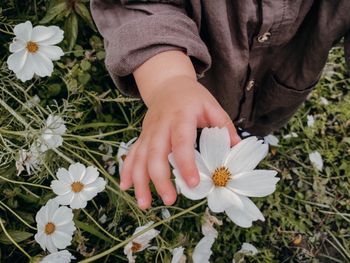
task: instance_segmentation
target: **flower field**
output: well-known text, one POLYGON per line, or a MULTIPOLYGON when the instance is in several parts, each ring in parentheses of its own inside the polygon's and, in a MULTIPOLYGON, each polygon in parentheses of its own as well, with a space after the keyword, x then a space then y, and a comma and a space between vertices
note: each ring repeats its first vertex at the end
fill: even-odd
POLYGON ((341 42, 332 49, 320 82, 294 117, 283 129, 260 140, 251 136, 230 149, 225 128, 203 129, 196 154, 196 162, 201 174, 200 185, 190 190, 179 173, 170 154, 169 158, 179 195, 174 206, 165 206, 152 186, 153 200, 152 207, 144 211, 138 207, 133 190, 123 191, 119 190, 120 170, 131 146, 140 132, 145 107, 139 99, 123 97, 115 87, 104 65, 105 53, 102 40, 89 14, 89 0, 2 0, 0 6, 0 262, 199 262, 350 262, 350 75, 346 66, 341 42))

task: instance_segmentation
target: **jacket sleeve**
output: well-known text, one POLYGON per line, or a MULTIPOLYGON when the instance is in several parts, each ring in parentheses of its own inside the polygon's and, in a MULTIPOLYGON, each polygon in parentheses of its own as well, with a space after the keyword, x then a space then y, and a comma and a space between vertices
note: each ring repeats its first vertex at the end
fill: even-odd
POLYGON ((345 57, 345 61, 346 61, 348 68, 349 73, 350 71, 350 29, 346 35, 345 34, 344 43, 345 57))
POLYGON ((207 48, 205 44, 201 39, 196 24, 187 14, 185 8, 186 0, 92 0, 91 5, 91 11, 98 28, 104 39, 106 54, 105 64, 113 80, 117 87, 123 94, 131 96, 140 96, 134 79, 132 73, 135 69, 148 59, 161 52, 172 50, 182 50, 190 57, 197 73, 199 77, 210 67, 211 59, 207 48))

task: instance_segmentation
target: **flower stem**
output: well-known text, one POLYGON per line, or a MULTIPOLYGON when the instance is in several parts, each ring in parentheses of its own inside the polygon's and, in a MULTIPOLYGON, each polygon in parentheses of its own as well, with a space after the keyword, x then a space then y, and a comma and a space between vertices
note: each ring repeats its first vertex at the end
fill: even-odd
POLYGON ((29 124, 26 122, 24 118, 20 115, 11 107, 4 101, 1 98, 0 100, 0 105, 1 105, 12 115, 21 123, 27 128, 30 128, 29 124))
POLYGON ((36 231, 37 230, 36 228, 32 226, 28 223, 14 211, 4 203, 1 201, 0 200, 0 205, 1 205, 11 212, 14 216, 15 216, 24 224, 29 228, 36 231))
POLYGON ((82 209, 82 210, 89 219, 102 231, 107 235, 114 240, 115 240, 120 242, 121 240, 111 234, 102 227, 88 212, 84 209, 82 209))
POLYGON ((16 184, 25 185, 34 186, 32 187, 37 187, 49 190, 51 190, 51 188, 47 186, 31 183, 19 181, 12 180, 2 176, 0 176, 0 180, 1 179, 8 182, 16 184))
POLYGON ((18 248, 21 252, 29 258, 29 260, 30 262, 32 258, 31 257, 25 250, 21 248, 18 244, 9 234, 4 226, 2 218, 0 216, 0 226, 2 229, 7 238, 18 248))
POLYGON ((102 252, 94 256, 83 260, 79 262, 82 263, 92 262, 105 256, 125 245, 137 237, 154 228, 166 222, 170 221, 187 213, 201 206, 206 203, 206 199, 188 208, 181 212, 166 219, 160 221, 147 228, 128 238, 122 242, 114 246, 109 249, 102 252))

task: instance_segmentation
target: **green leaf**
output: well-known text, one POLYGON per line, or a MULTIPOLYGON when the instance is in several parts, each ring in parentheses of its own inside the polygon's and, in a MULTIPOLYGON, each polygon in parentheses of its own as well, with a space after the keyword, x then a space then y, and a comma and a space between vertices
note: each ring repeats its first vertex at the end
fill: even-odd
POLYGON ((49 22, 55 18, 57 16, 61 14, 68 9, 67 2, 65 1, 61 1, 63 2, 56 2, 58 3, 54 5, 49 7, 47 12, 45 16, 40 22, 41 24, 45 24, 49 22))
POLYGON ((77 17, 75 13, 71 13, 65 23, 65 27, 66 39, 68 43, 68 48, 70 52, 73 48, 76 42, 78 34, 78 21, 77 17))
POLYGON ((90 28, 96 32, 97 30, 95 26, 91 15, 87 7, 82 3, 79 3, 75 5, 75 10, 80 17, 85 21, 90 28))
POLYGON ((91 66, 91 63, 87 60, 83 60, 80 65, 83 71, 87 71, 90 70, 91 66))
POLYGON ((350 144, 350 137, 345 137, 344 139, 343 137, 343 142, 350 144))
MULTIPOLYGON (((33 234, 28 232, 16 230, 7 230, 8 233, 14 241, 19 242, 21 242, 33 236, 33 234)), ((0 236, 0 243, 7 245, 13 244, 12 243, 5 234, 6 233, 1 233, 0 236)))

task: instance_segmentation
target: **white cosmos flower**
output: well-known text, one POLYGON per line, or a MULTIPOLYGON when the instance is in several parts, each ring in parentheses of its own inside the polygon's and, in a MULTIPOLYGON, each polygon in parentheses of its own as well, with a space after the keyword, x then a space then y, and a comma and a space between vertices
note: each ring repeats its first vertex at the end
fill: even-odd
POLYGON ((119 176, 121 173, 123 164, 126 157, 133 143, 136 141, 137 137, 133 138, 129 141, 127 143, 121 142, 120 146, 118 150, 117 155, 119 170, 119 176))
POLYGON ((247 254, 254 255, 258 253, 258 251, 256 247, 249 243, 243 243, 241 248, 238 252, 247 254))
POLYGON ((324 97, 320 97, 320 100, 321 104, 325 105, 325 106, 329 105, 329 101, 325 98, 324 97))
POLYGON ((72 209, 65 206, 59 207, 59 204, 54 200, 52 199, 47 202, 47 204, 40 209, 36 215, 36 219, 38 232, 35 236, 35 240, 39 243, 43 250, 47 250, 52 253, 56 252, 60 249, 64 249, 71 244, 72 237, 73 233, 76 229, 73 221, 73 214, 72 209))
POLYGON ((27 171, 28 175, 32 175, 31 174, 34 170, 38 169, 39 165, 41 164, 40 153, 37 148, 33 145, 32 145, 29 151, 21 149, 19 152, 19 158, 16 162, 16 168, 18 172, 17 175, 19 175, 25 170, 27 171))
POLYGON ((210 255, 211 257, 212 252, 211 248, 217 236, 217 234, 210 233, 210 234, 205 235, 199 242, 196 246, 194 250, 192 255, 193 263, 209 263, 210 255))
POLYGON ((307 126, 309 127, 313 127, 315 122, 314 116, 311 115, 307 115, 307 126))
POLYGON ((43 258, 40 262, 41 263, 67 263, 71 262, 71 259, 75 259, 75 258, 70 252, 66 250, 63 250, 58 252, 52 253, 43 258))
POLYGON ((312 164, 317 170, 322 171, 323 167, 323 161, 322 157, 318 151, 314 151, 310 153, 309 154, 309 158, 312 164))
POLYGON ((103 162, 104 160, 104 167, 110 175, 114 175, 116 170, 115 162, 116 164, 116 162, 114 158, 113 157, 113 149, 111 145, 103 144, 101 144, 98 148, 101 152, 105 153, 102 157, 103 162))
POLYGON ((203 221, 201 228, 203 235, 207 235, 212 233, 217 235, 218 233, 216 229, 214 228, 214 224, 221 225, 222 225, 222 221, 220 220, 216 217, 210 214, 209 210, 210 209, 206 208, 205 213, 202 219, 203 221))
MULTIPOLYGON (((159 231, 154 229, 151 229, 146 232, 135 238, 127 244, 124 248, 124 253, 127 257, 129 263, 134 263, 136 259, 136 256, 133 256, 133 252, 134 253, 142 251, 150 246, 150 241, 154 238, 160 233, 159 231)), ((150 226, 155 222, 151 221, 146 224, 146 225, 138 227, 135 230, 134 235, 142 231, 150 226)))
MULTIPOLYGON (((259 252, 255 246, 249 243, 243 243, 241 249, 237 252, 235 254, 235 258, 237 255, 239 259, 238 259, 237 263, 241 263, 246 262, 244 259, 244 257, 245 255, 252 256, 256 255, 259 252)), ((232 263, 236 263, 236 260, 234 259, 233 258, 232 263)))
POLYGON ((184 249, 181 245, 180 247, 177 247, 173 249, 172 253, 173 257, 172 258, 171 263, 186 263, 186 256, 184 254, 184 249))
POLYGON ((246 138, 230 149, 230 137, 227 128, 204 128, 200 138, 200 153, 195 150, 195 154, 196 162, 200 177, 200 181, 198 185, 192 188, 188 187, 178 170, 172 152, 169 156, 169 160, 174 168, 173 172, 175 176, 175 180, 180 189, 181 193, 191 200, 198 200, 207 197, 210 210, 214 212, 221 212, 225 211, 233 222, 242 227, 250 227, 255 220, 264 220, 262 213, 248 197, 261 197, 266 196, 274 192, 279 178, 275 177, 277 172, 273 170, 254 170, 260 161, 267 155, 268 149, 268 145, 254 137, 246 138))
POLYGON ((25 102, 25 105, 29 108, 34 108, 32 107, 36 106, 40 103, 40 99, 38 95, 34 95, 34 96, 25 102))
POLYGON ((14 71, 17 77, 23 82, 32 79, 35 74, 41 77, 50 76, 53 71, 53 65, 52 61, 60 59, 64 54, 61 48, 55 45, 63 40, 63 32, 58 26, 51 26, 47 27, 43 26, 37 26, 33 27, 30 21, 26 21, 26 22, 19 24, 14 27, 14 31, 15 37, 10 45, 10 51, 12 54, 8 58, 7 63, 10 70, 14 71))
POLYGON ((283 136, 284 139, 297 138, 298 136, 298 134, 294 132, 292 132, 283 136))
POLYGON ((54 193, 58 195, 55 199, 59 204, 64 205, 69 205, 72 209, 85 208, 88 201, 95 197, 98 193, 104 190, 106 185, 106 181, 101 177, 99 177, 99 173, 96 168, 92 166, 86 167, 80 163, 70 164, 68 171, 64 168, 59 168, 56 174, 58 180, 53 180, 51 183, 51 187, 54 193))
POLYGON ((53 149, 58 147, 62 145, 63 141, 62 135, 67 131, 64 120, 59 116, 50 114, 47 119, 46 122, 45 126, 39 139, 38 138, 38 143, 40 146, 40 151, 43 152, 47 151, 49 149, 53 149))

